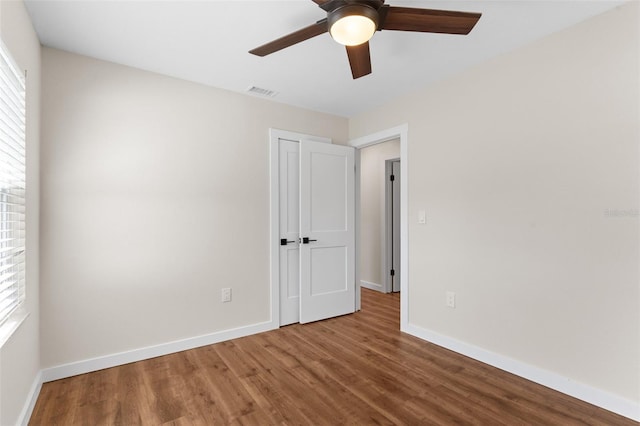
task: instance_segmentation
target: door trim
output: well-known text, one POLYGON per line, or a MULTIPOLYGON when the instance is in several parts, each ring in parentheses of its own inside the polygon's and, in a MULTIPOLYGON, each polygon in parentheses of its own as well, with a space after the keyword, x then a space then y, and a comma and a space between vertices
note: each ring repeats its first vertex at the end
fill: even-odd
MULTIPOLYGON (((400 298, 401 302, 400 323, 400 327, 401 331, 406 331, 409 323, 408 300, 409 295, 408 240, 408 123, 391 128, 369 135, 358 138, 350 141, 349 145, 358 149, 356 157, 356 238, 356 254, 360 251, 359 243, 360 229, 359 223, 360 207, 360 181, 359 177, 360 163, 359 149, 400 138, 400 160, 402 165, 401 172, 401 293, 400 298)), ((356 309, 360 309, 360 293, 358 288, 356 288, 356 309)), ((356 271, 356 283, 360 283, 359 263, 357 260, 356 271)))
POLYGON ((270 234, 269 241, 270 263, 270 292, 271 296, 270 311, 270 323, 272 328, 280 328, 280 247, 279 208, 280 204, 279 189, 279 141, 282 139, 297 142, 304 140, 308 140, 325 143, 333 143, 330 138, 304 134, 279 129, 269 128, 269 194, 270 204, 269 208, 270 218, 270 234))

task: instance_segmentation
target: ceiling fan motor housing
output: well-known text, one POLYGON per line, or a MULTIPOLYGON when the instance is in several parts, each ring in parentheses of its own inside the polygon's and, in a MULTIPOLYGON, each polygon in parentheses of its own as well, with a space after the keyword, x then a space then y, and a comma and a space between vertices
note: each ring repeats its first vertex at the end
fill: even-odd
POLYGON ((367 4, 351 3, 347 3, 333 10, 328 13, 328 26, 329 30, 338 20, 348 16, 363 16, 368 18, 374 22, 377 28, 379 15, 377 10, 367 4))
MULTIPOLYGON (((356 3, 347 3, 336 8, 330 11, 327 18, 328 29, 333 38, 342 44, 353 45, 357 43, 349 43, 341 41, 337 38, 334 30, 342 25, 342 29, 347 29, 350 24, 343 24, 350 19, 356 18, 367 18, 361 21, 368 22, 367 26, 370 26, 370 31, 374 32, 377 30, 379 21, 379 14, 376 9, 366 4, 356 3)), ((361 42, 365 42, 369 39, 367 38, 361 42)), ((369 33, 369 38, 372 33, 369 33)))

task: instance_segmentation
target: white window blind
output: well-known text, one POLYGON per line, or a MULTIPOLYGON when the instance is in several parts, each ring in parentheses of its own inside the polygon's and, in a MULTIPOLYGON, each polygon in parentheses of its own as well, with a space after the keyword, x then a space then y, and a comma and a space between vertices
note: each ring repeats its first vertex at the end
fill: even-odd
POLYGON ((4 323, 15 310, 19 308, 25 298, 25 135, 26 131, 25 122, 26 117, 25 98, 25 79, 4 45, 0 40, 0 211, 0 324, 4 323))

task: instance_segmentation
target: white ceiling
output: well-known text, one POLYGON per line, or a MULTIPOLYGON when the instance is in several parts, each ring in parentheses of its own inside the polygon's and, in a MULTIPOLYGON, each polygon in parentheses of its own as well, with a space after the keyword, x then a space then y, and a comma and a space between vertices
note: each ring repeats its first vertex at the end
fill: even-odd
POLYGON ((479 12, 483 15, 473 31, 467 36, 385 31, 376 33, 370 43, 373 73, 357 80, 352 79, 345 49, 325 34, 262 58, 246 53, 251 49, 325 17, 326 13, 310 0, 274 1, 270 0, 194 1, 187 0, 165 1, 26 0, 26 4, 42 44, 48 46, 237 92, 245 92, 250 85, 277 91, 275 101, 349 117, 386 102, 394 97, 413 90, 589 18, 624 3, 616 0, 528 0, 474 1, 386 0, 389 5, 479 12))

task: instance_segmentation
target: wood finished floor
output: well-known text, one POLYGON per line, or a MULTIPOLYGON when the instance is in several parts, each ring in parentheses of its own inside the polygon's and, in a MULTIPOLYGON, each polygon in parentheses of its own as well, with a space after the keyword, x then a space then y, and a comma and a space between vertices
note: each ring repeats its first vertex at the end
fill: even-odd
POLYGON ((294 425, 381 424, 434 425, 468 424, 501 425, 638 425, 638 423, 399 332, 399 296, 363 290, 362 300, 363 310, 355 314, 306 325, 293 325, 269 332, 44 384, 29 424, 34 425, 253 425, 289 424, 294 425))

